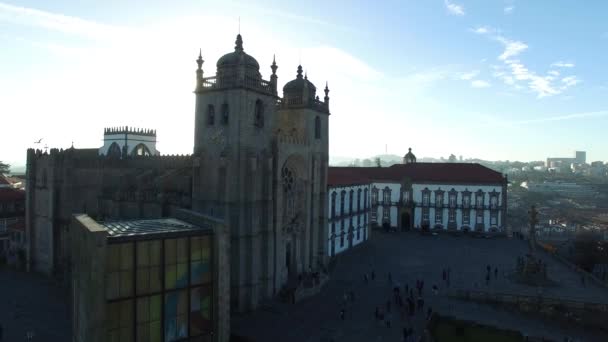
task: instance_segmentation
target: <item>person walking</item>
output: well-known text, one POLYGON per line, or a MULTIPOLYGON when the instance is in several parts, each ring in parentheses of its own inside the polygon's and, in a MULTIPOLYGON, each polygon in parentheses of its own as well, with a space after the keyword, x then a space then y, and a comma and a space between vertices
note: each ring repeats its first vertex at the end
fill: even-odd
POLYGON ((340 318, 343 322, 345 319, 345 309, 341 309, 340 312, 340 318))
POLYGON ((496 266, 494 271, 495 277, 496 280, 498 277, 498 269, 496 266))
POLYGON ((367 284, 369 280, 368 277, 367 273, 365 273, 364 276, 364 282, 367 284))
POLYGON ((375 278, 375 273, 373 269, 371 272, 371 280, 373 281, 375 278))

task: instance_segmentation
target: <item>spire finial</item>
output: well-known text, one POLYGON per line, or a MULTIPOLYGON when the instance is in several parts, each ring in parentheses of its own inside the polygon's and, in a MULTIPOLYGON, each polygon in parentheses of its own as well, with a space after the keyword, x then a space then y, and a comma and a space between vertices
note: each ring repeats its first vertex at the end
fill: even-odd
POLYGON ((275 55, 273 53, 273 61, 271 65, 272 75, 276 75, 276 71, 278 67, 276 63, 275 55))
POLYGON ((297 69, 297 78, 300 79, 302 78, 302 74, 303 70, 301 65, 299 65, 297 69))
POLYGON ((305 74, 304 79, 307 80, 307 71, 305 71, 305 74))
POLYGON ((198 66, 198 70, 201 70, 202 68, 202 64, 203 66, 204 60, 202 58, 202 49, 199 49, 199 55, 197 60, 196 61, 198 66))
POLYGON ((239 33, 237 36, 235 43, 235 52, 243 52, 243 42, 241 34, 239 33))

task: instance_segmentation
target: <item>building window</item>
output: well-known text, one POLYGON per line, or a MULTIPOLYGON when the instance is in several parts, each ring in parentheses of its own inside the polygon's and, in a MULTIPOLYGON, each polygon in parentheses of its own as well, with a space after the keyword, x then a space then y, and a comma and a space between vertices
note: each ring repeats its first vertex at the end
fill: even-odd
POLYGON ((164 242, 165 253, 164 257, 165 271, 165 279, 164 283, 167 290, 186 287, 188 283, 188 266, 187 243, 187 238, 179 238, 177 239, 166 239, 164 242))
POLYGON ((435 211, 435 223, 440 224, 443 222, 443 210, 439 208, 438 207, 435 211))
POLYGON ((173 291, 165 293, 164 297, 165 325, 165 341, 174 341, 182 338, 186 338, 188 334, 188 289, 182 289, 184 290, 173 291))
POLYGON ((482 192, 480 190, 477 194, 476 192, 476 207, 478 208, 482 208, 484 204, 484 196, 482 192))
POLYGON ((367 209, 368 207, 367 200, 368 194, 368 190, 369 189, 365 188, 364 193, 364 209, 367 209))
POLYGON ((359 188, 357 192, 357 211, 361 211, 361 196, 362 190, 359 188))
POLYGON ((468 210, 463 210, 462 213, 462 224, 465 225, 469 225, 470 223, 470 211, 468 210))
POLYGON ((422 189, 422 205, 425 206, 429 206, 430 202, 430 193, 428 189, 424 189, 423 191, 422 189))
POLYGON ((346 192, 344 189, 341 193, 341 196, 340 211, 342 217, 345 213, 345 200, 346 192))
POLYGON ((449 205, 451 208, 455 208, 457 203, 457 193, 456 195, 455 191, 451 191, 449 195, 449 205))
POLYGON ((435 206, 438 208, 442 208, 443 206, 443 192, 436 192, 435 197, 435 206))
POLYGON ((136 284, 136 292, 138 295, 152 293, 160 291, 160 285, 162 281, 160 266, 161 266, 161 240, 152 240, 150 241, 143 241, 137 242, 137 261, 136 284))
POLYGON ((360 225, 357 229, 356 234, 356 239, 359 240, 360 238, 360 232, 361 228, 360 225))
POLYGON ((376 223, 377 221, 377 209, 375 208, 373 208, 371 212, 370 221, 376 223))
POLYGON ((190 239, 191 243, 190 250, 190 281, 192 285, 207 284, 211 282, 211 243, 209 235, 202 237, 193 237, 190 239))
POLYGON ((390 204, 391 202, 391 191, 388 187, 384 187, 386 188, 383 191, 383 204, 390 204))
POLYGON ((129 297, 133 296, 133 268, 134 264, 133 251, 133 243, 121 243, 119 244, 113 244, 109 246, 107 256, 108 260, 107 263, 108 271, 106 277, 106 298, 109 300, 120 298, 129 297))
POLYGON ((342 225, 342 230, 340 236, 340 247, 343 247, 344 245, 344 238, 345 234, 343 228, 344 228, 342 225))
POLYGON ((161 305, 162 301, 160 295, 152 295, 154 296, 149 296, 137 298, 136 316, 137 328, 137 342, 152 341, 161 341, 161 305))
POLYGON ((449 221, 450 223, 454 223, 456 220, 456 210, 454 209, 449 209, 449 213, 448 211, 449 217, 448 215, 449 221))
POLYGON ((107 325, 107 341, 129 342, 132 341, 134 325, 133 327, 134 320, 133 315, 133 299, 125 300, 107 303, 106 323, 107 325))
POLYGON ((471 194, 469 193, 464 193, 463 196, 462 200, 462 204, 464 208, 469 208, 471 203, 471 194))
POLYGON ((383 222, 390 222, 390 208, 388 207, 383 207, 383 222))
POLYGON ((374 186, 372 190, 371 199, 372 205, 376 205, 378 201, 378 194, 379 190, 375 187, 374 186))
POLYGON ((335 224, 336 223, 332 222, 331 227, 331 235, 334 236, 335 234, 335 224))
POLYGON ((402 196, 404 204, 405 203, 409 203, 410 200, 409 191, 405 190, 407 191, 403 191, 402 196))
POLYGON ((491 209, 496 209, 498 205, 498 196, 496 195, 492 195, 490 198, 490 203, 491 209))
POLYGON ((212 289, 211 284, 207 286, 197 287, 190 289, 190 336, 199 336, 202 334, 210 332, 213 328, 212 315, 212 289))
POLYGON ((477 210, 476 219, 476 223, 478 224, 482 224, 483 222, 483 211, 479 210, 478 212, 477 210))
POLYGON ((349 213, 351 213, 352 215, 353 209, 354 194, 354 190, 350 190, 349 197, 349 213))
POLYGON ((221 109, 221 121, 222 125, 228 125, 229 123, 229 106, 227 103, 223 103, 221 109))
POLYGON ((490 219, 490 224, 494 226, 498 225, 497 224, 497 213, 493 212, 492 214, 491 212, 490 219))
POLYGON ((429 209, 428 207, 424 207, 423 209, 422 207, 422 221, 424 222, 428 222, 429 220, 429 209))
POLYGON ((321 139, 321 120, 319 116, 316 116, 315 119, 315 139, 321 139))
POLYGON ((209 104, 207 110, 207 125, 214 125, 215 117, 214 105, 209 104))
POLYGON ((262 101, 258 99, 255 104, 254 123, 255 127, 262 128, 264 125, 264 106, 262 101))
POLYGON ((335 217, 336 205, 336 199, 337 193, 334 191, 333 190, 331 197, 331 217, 333 218, 335 217))

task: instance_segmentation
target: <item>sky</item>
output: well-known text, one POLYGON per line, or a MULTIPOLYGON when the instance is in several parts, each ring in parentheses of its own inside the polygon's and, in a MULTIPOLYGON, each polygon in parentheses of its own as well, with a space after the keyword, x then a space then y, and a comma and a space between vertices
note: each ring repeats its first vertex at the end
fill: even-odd
POLYGON ((27 147, 89 148, 102 146, 103 127, 130 126, 157 129, 158 149, 164 154, 187 154, 193 152, 195 61, 201 48, 205 76, 214 76, 216 59, 233 50, 235 37, 240 28, 246 52, 258 59, 263 79, 269 79, 273 54, 278 65, 279 87, 295 77, 298 63, 306 70, 309 78, 320 89, 328 81, 330 92, 330 158, 346 157, 365 158, 384 153, 403 155, 409 146, 418 157, 446 157, 451 155, 492 160, 543 160, 547 157, 573 156, 575 150, 587 150, 587 161, 608 160, 608 140, 603 137, 608 124, 608 69, 605 65, 608 48, 608 2, 604 1, 527 0, 323 1, 138 1, 0 1, 0 160, 16 165, 24 165, 27 147))

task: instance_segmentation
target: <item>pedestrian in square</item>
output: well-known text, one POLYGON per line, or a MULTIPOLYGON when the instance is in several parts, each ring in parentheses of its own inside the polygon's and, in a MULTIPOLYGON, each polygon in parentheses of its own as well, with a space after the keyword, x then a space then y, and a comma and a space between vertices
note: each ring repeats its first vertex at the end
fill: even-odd
POLYGON ((341 309, 340 312, 340 319, 343 320, 345 319, 345 309, 341 309))
POLYGON ((495 277, 496 280, 498 277, 498 268, 496 267, 494 271, 495 277))
POLYGON ((373 281, 375 278, 375 273, 373 269, 371 272, 371 280, 373 281))
POLYGON ((368 282, 368 276, 366 272, 364 275, 364 280, 367 285, 368 282))

